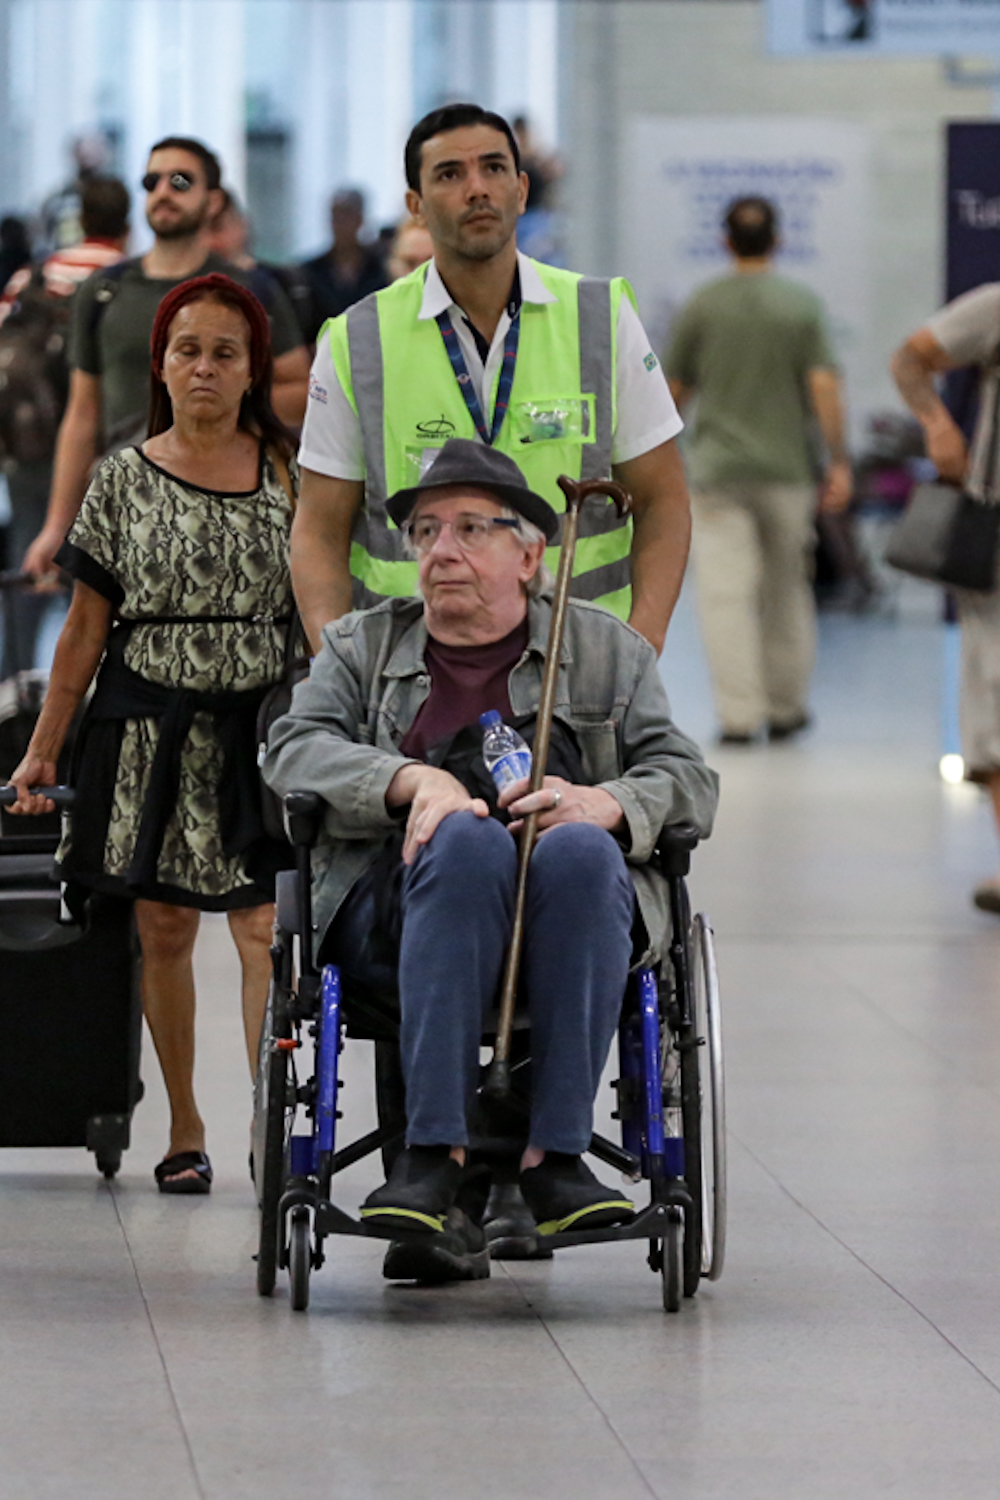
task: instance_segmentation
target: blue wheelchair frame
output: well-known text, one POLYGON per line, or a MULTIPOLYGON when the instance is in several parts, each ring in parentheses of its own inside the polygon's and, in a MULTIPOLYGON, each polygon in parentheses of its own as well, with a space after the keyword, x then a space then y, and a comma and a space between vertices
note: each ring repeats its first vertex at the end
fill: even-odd
MULTIPOLYGON (((722 1268, 724 1181, 721 1059, 716 1010, 711 1050, 712 1171, 706 1171, 702 1126, 705 1099, 698 1053, 714 1020, 703 1002, 715 983, 709 928, 702 917, 691 923, 685 880, 698 834, 687 826, 664 829, 657 856, 669 886, 673 935, 664 967, 671 973, 667 984, 654 969, 641 968, 630 984, 619 1028, 620 1077, 615 1084, 623 1146, 594 1135, 589 1151, 633 1180, 648 1180, 651 1200, 629 1223, 609 1228, 570 1230, 543 1238, 550 1249, 621 1240, 647 1240, 650 1267, 661 1274, 665 1309, 676 1312, 684 1295, 693 1295, 702 1274, 716 1279, 722 1268), (714 1243, 705 1250, 708 1219, 713 1223, 714 1243), (700 949, 692 951, 692 932, 699 937, 700 949)), ((279 896, 278 931, 272 953, 274 975, 262 1039, 256 1092, 254 1164, 262 1220, 256 1282, 262 1296, 272 1293, 278 1269, 289 1269, 292 1308, 302 1310, 308 1305, 310 1272, 324 1263, 323 1241, 332 1233, 398 1241, 400 1233, 353 1218, 330 1200, 333 1175, 402 1135, 406 1120, 393 1118, 351 1145, 337 1149, 339 1059, 345 1040, 344 998, 339 967, 329 962, 318 970, 314 961, 310 858, 323 807, 315 793, 290 793, 284 802, 296 863, 294 915, 279 896), (306 1026, 315 1042, 314 1075, 300 1086, 290 1065, 306 1026), (299 938, 299 979, 293 984, 291 929, 299 938), (308 1131, 291 1133, 298 1107, 306 1109, 308 1131)))

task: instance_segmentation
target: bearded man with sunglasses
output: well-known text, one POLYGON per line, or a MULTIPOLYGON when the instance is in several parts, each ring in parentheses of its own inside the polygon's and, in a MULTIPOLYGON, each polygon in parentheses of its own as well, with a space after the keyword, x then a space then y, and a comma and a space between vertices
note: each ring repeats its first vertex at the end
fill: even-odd
POLYGON ((223 203, 220 162, 202 142, 184 137, 168 137, 153 146, 142 185, 146 193, 146 218, 155 240, 147 254, 121 263, 111 272, 96 272, 76 293, 69 352, 72 371, 69 399, 57 442, 52 488, 45 525, 25 556, 24 568, 40 579, 50 573, 53 559, 78 512, 95 458, 145 437, 149 394, 149 341, 157 310, 166 294, 183 281, 214 272, 225 273, 250 288, 265 306, 270 317, 274 358, 272 397, 275 411, 289 426, 298 427, 304 414, 310 363, 295 316, 283 289, 263 270, 243 271, 210 251, 210 226, 223 203))
POLYGON ((314 864, 313 910, 320 960, 339 963, 348 983, 380 994, 398 987, 407 1124, 406 1147, 361 1210, 364 1220, 422 1234, 390 1246, 383 1272, 389 1279, 475 1279, 489 1275, 489 1254, 481 1220, 489 1184, 464 1161, 477 1133, 469 1105, 475 1095, 482 1028, 496 996, 511 929, 520 821, 536 811, 540 836, 530 863, 522 974, 531 1027, 531 1102, 526 1147, 513 1169, 535 1222, 527 1221, 528 1242, 568 1225, 596 1228, 629 1219, 633 1205, 599 1181, 581 1159, 591 1140, 593 1105, 633 959, 647 963, 664 952, 669 926, 666 882, 650 861, 664 823, 687 822, 707 836, 715 810, 718 782, 693 743, 673 725, 653 646, 628 625, 591 603, 570 599, 544 787, 531 794, 524 779, 497 794, 482 760, 479 714, 494 709, 532 738, 552 609, 541 559, 559 524, 556 513, 507 455, 474 440, 450 439, 415 485, 390 496, 386 505, 416 561, 421 598, 394 598, 328 623, 308 679, 296 687, 290 711, 272 729, 263 775, 275 791, 314 790, 327 804, 314 864))

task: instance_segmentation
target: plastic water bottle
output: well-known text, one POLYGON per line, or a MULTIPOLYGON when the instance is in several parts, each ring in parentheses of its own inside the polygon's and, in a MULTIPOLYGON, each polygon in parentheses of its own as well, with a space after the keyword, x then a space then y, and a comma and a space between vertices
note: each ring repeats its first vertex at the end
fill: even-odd
POLYGON ((531 750, 516 730, 505 724, 497 710, 490 710, 479 717, 484 730, 483 745, 483 758, 499 792, 515 782, 531 775, 532 765, 531 750))

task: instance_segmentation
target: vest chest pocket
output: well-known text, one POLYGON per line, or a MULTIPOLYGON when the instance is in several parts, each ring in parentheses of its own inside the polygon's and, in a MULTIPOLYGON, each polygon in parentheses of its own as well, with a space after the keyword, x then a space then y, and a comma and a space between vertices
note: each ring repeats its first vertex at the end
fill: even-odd
POLYGON ((573 719, 572 724, 581 752, 586 782, 592 784, 616 779, 621 773, 618 745, 617 725, 614 720, 598 721, 573 719))
POLYGON ((559 396, 512 403, 508 414, 514 443, 518 446, 551 442, 568 442, 576 444, 590 444, 596 441, 595 398, 591 393, 577 396, 559 396))

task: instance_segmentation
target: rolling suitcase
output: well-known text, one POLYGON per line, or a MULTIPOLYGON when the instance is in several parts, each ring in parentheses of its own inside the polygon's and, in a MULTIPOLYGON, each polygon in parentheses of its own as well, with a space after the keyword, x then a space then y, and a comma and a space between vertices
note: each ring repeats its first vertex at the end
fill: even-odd
POLYGON ((95 1154, 97 1167, 108 1178, 115 1176, 129 1142, 132 1110, 142 1094, 139 1067, 141 1036, 140 960, 131 901, 94 893, 76 920, 65 909, 54 860, 59 836, 30 831, 34 820, 8 818, 0 843, 0 1147, 85 1146, 95 1154))

